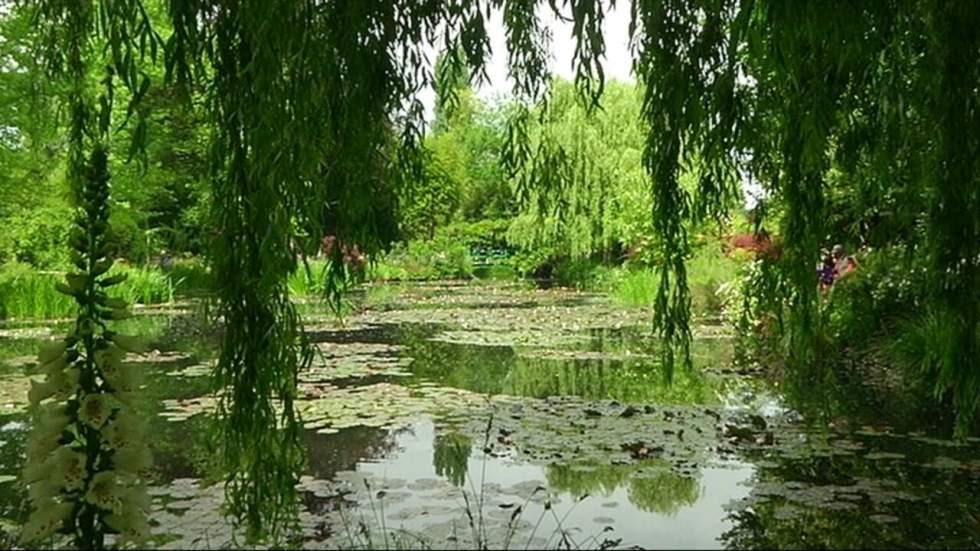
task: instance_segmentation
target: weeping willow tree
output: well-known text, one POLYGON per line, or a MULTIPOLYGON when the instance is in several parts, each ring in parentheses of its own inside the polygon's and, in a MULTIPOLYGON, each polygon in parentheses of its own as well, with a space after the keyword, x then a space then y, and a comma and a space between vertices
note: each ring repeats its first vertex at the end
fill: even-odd
POLYGON ((601 111, 592 109, 582 102, 573 83, 556 79, 551 88, 549 101, 532 119, 528 129, 528 136, 532 149, 538 152, 514 177, 523 207, 507 235, 510 241, 525 249, 547 250, 564 257, 579 259, 598 253, 607 253, 620 245, 634 245, 652 229, 650 221, 651 193, 641 161, 644 130, 639 118, 643 91, 630 84, 615 82, 606 84, 601 111), (550 162, 557 161, 554 167, 535 165, 550 162))
MULTIPOLYGON (((980 304, 980 186, 977 181, 980 14, 970 3, 945 0, 864 3, 761 0, 393 0, 169 0, 172 32, 166 43, 167 74, 180 85, 205 84, 214 138, 210 161, 217 235, 211 255, 225 332, 216 376, 223 389, 219 408, 229 507, 253 540, 288 529, 297 503, 294 486, 304 462, 295 407, 297 373, 310 359, 285 282, 307 240, 331 226, 340 239, 371 249, 382 244, 375 194, 422 170, 418 145, 424 128, 418 92, 434 79, 423 44, 431 43, 453 53, 447 63, 466 64, 471 79, 479 82, 490 52, 486 21, 494 9, 502 14, 517 107, 509 121, 505 162, 529 192, 545 194, 569 163, 559 147, 534 147, 529 132, 535 106, 549 103, 548 33, 540 17, 548 8, 573 24, 577 97, 591 109, 602 107, 603 16, 611 5, 629 5, 635 71, 645 91, 640 116, 646 134, 641 162, 652 192, 651 221, 660 238, 663 263, 654 319, 664 343, 666 366, 689 362, 690 303, 685 264, 689 248, 686 222, 721 216, 742 174, 765 183, 771 199, 785 201, 785 258, 780 268, 790 312, 790 352, 798 366, 820 360, 815 264, 826 206, 827 170, 838 157, 865 159, 886 174, 902 173, 928 197, 927 233, 933 268, 930 305, 955 327, 940 354, 942 382, 952 391, 963 420, 972 417, 980 391, 976 336, 980 304), (697 182, 689 191, 679 178, 698 159, 697 182)), ((133 61, 148 37, 137 0, 46 1, 43 22, 66 31, 61 45, 77 45, 103 32, 111 47, 113 75, 139 92, 133 61), (76 17, 97 5, 99 17, 79 23, 76 17)), ((76 167, 86 158, 82 126, 73 125, 76 167)), ((65 70, 81 89, 87 68, 73 62, 65 70)), ((327 282, 341 282, 343 263, 334 261, 327 282)))
MULTIPOLYGON (((784 282, 767 288, 782 290, 789 310, 788 353, 798 372, 818 368, 825 351, 813 268, 827 230, 829 184, 837 179, 855 181, 868 202, 886 208, 896 194, 925 229, 921 239, 904 241, 906 248, 930 250, 925 307, 947 321, 952 329, 938 340, 934 357, 938 392, 951 394, 959 415, 958 429, 962 434, 970 425, 980 397, 977 362, 980 255, 977 238, 980 218, 976 156, 979 140, 977 87, 980 83, 978 15, 964 2, 923 1, 864 4, 767 3, 736 3, 717 12, 728 32, 715 48, 732 68, 703 72, 695 79, 713 87, 700 95, 713 99, 710 121, 729 122, 704 135, 709 145, 727 143, 737 154, 728 157, 748 160, 739 168, 765 184, 771 202, 780 201, 784 210, 782 226, 786 254, 774 277, 784 282)), ((710 26, 689 36, 684 49, 696 49, 710 26)), ((676 5, 675 13, 687 13, 690 5, 676 5)))

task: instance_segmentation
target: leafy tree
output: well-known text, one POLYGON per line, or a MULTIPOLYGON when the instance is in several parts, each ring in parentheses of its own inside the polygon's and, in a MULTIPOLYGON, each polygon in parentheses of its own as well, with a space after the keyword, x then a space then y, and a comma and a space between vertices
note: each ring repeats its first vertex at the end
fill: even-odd
POLYGON ((540 106, 528 133, 531 147, 535 154, 531 161, 515 178, 515 192, 519 197, 522 207, 509 232, 510 240, 526 250, 545 249, 560 257, 579 259, 598 253, 608 253, 624 245, 638 245, 644 236, 650 235, 649 214, 653 204, 641 163, 643 130, 639 117, 641 106, 640 90, 633 85, 615 82, 607 83, 601 110, 594 110, 581 102, 572 82, 558 80, 553 85, 549 102, 540 106))
POLYGON ((432 131, 425 139, 426 167, 421 179, 410 183, 401 200, 403 224, 407 237, 423 236, 431 239, 436 227, 443 226, 455 220, 473 221, 504 216, 512 212, 512 196, 501 158, 504 141, 504 130, 501 105, 488 105, 476 96, 469 84, 469 70, 460 49, 441 54, 436 62, 435 75, 436 103, 432 131))
POLYGON ((70 222, 70 211, 67 192, 61 184, 60 173, 63 169, 64 142, 58 133, 55 87, 51 81, 35 76, 42 70, 36 26, 32 22, 33 11, 22 7, 11 7, 10 12, 0 18, 0 120, 4 121, 0 129, 0 178, 0 216, 5 228, 0 235, 0 262, 17 260, 48 268, 61 263, 68 257, 64 245, 70 222))

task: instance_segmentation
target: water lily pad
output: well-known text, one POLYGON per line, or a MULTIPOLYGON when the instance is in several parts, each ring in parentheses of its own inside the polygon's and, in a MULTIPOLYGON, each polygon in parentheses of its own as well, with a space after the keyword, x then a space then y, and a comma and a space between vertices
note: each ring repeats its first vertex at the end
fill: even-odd
POLYGON ((436 488, 440 486, 441 481, 435 479, 431 479, 427 478, 425 479, 418 479, 408 484, 407 488, 414 491, 428 491, 436 488))
POLYGON ((42 376, 36 375, 32 376, 14 375, 0 377, 0 414, 8 414, 26 411, 28 404, 28 393, 32 380, 39 382, 42 380, 42 376))
POLYGON ((202 377, 210 375, 213 369, 213 364, 194 364, 181 369, 168 371, 166 374, 173 377, 202 377))
POLYGON ((949 457, 943 456, 938 456, 930 463, 927 466, 938 469, 947 470, 953 470, 958 469, 962 466, 961 462, 949 457))
POLYGON ((898 460, 905 459, 906 456, 904 454, 891 452, 874 452, 873 453, 869 453, 864 457, 870 460, 898 460))

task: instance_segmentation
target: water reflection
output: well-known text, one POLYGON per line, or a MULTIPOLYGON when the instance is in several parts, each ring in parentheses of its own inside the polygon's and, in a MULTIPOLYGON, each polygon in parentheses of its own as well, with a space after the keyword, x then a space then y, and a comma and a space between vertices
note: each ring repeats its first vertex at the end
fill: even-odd
POLYGON ((629 501, 640 510, 674 517, 682 508, 694 506, 701 496, 702 488, 699 478, 680 475, 671 471, 665 462, 653 460, 628 465, 602 464, 549 465, 546 469, 548 485, 575 496, 610 496, 619 488, 626 488, 629 501))
POLYGON ((734 505, 729 517, 735 525, 721 540, 730 548, 782 548, 786 546, 816 548, 890 548, 903 547, 976 548, 980 543, 980 459, 980 448, 974 443, 936 439, 921 433, 906 433, 881 427, 817 428, 798 426, 773 449, 748 451, 744 455, 757 466, 750 497, 734 505))
MULTIPOLYGON (((591 400, 620 400, 614 411, 626 439, 643 420, 623 415, 627 403, 697 405, 686 409, 706 419, 718 411, 743 410, 764 425, 781 416, 785 424, 765 428, 772 439, 735 444, 708 419, 703 437, 711 446, 696 444, 689 469, 670 469, 669 454, 622 465, 609 460, 622 440, 610 440, 612 448, 587 456, 574 453, 578 438, 598 440, 581 416, 553 414, 536 418, 534 438, 548 441, 561 455, 522 461, 484 454, 482 435, 468 436, 427 417, 396 430, 359 426, 344 428, 335 434, 304 433, 309 451, 308 474, 320 481, 343 479, 353 470, 390 482, 392 503, 384 505, 388 525, 433 536, 432 547, 452 547, 432 525, 455 521, 466 526, 459 492, 487 488, 487 516, 505 521, 537 484, 549 488, 553 510, 566 528, 577 528, 579 542, 612 526, 610 537, 622 538, 622 545, 675 548, 868 547, 912 546, 973 547, 980 545, 980 449, 908 434, 911 429, 930 431, 949 424, 901 394, 883 393, 855 372, 834 369, 840 376, 817 383, 793 385, 778 393, 768 381, 741 376, 723 379, 704 372, 729 364, 730 343, 720 340, 697 340, 693 352, 700 371, 678 371, 669 387, 656 361, 656 342, 646 328, 596 329, 581 332, 579 340, 491 346, 430 339, 445 328, 429 324, 354 325, 348 330, 317 330, 315 341, 403 345, 384 353, 411 356, 410 376, 377 375, 394 385, 437 385, 484 393, 540 398, 572 395, 591 400), (719 461, 717 453, 739 460, 719 461)), ((173 372, 210 361, 215 354, 214 337, 193 320, 159 316, 136 320, 130 332, 149 334, 161 352, 181 352, 184 356, 143 364, 149 377, 140 409, 150 421, 156 465, 153 483, 162 485, 174 479, 223 479, 214 460, 210 421, 203 415, 173 423, 159 416, 162 399, 201 396, 213 390, 207 376, 173 377, 173 372)), ((0 416, 0 476, 18 473, 21 466, 29 413, 20 409, 17 414, 0 416)), ((18 329, 17 337, 0 337, 0 375, 23 377, 43 334, 18 329)), ((9 481, 0 483, 0 529, 16 525, 22 517, 23 489, 9 481)), ((544 519, 538 533, 545 545, 558 528, 542 497, 524 504, 522 519, 544 519)), ((667 438, 668 418, 657 409, 656 427, 636 439, 651 443, 667 438)), ((429 302, 438 303, 452 290, 433 288, 429 302)), ((351 377, 344 384, 359 385, 379 379, 351 377)), ((363 515, 372 515, 369 503, 361 503, 363 515)))
POLYGON ((705 377, 695 372, 678 372, 672 384, 666 383, 660 366, 649 360, 635 361, 592 359, 551 359, 531 357, 522 357, 517 360, 501 386, 504 393, 520 396, 541 397, 571 395, 591 399, 612 399, 630 402, 672 404, 715 403, 714 390, 705 377))
POLYGON ((934 401, 932 390, 920 387, 925 383, 919 378, 911 378, 898 373, 887 375, 895 380, 884 381, 874 378, 883 376, 875 370, 885 370, 886 374, 898 368, 866 367, 857 364, 836 366, 835 370, 828 370, 818 382, 801 377, 787 376, 783 389, 783 399, 801 412, 810 425, 886 425, 903 432, 920 430, 946 437, 951 436, 954 419, 951 408, 934 401))
POLYGON ((677 370, 671 383, 667 382, 665 375, 654 354, 652 339, 648 334, 629 330, 593 329, 585 347, 556 349, 516 349, 511 346, 478 345, 430 340, 432 329, 429 325, 416 329, 403 325, 397 333, 397 342, 407 347, 407 354, 414 358, 410 369, 418 378, 436 382, 441 385, 492 395, 505 394, 538 398, 569 395, 592 399, 611 399, 624 401, 669 404, 716 404, 719 381, 703 373, 702 367, 724 364, 730 349, 728 343, 716 341, 697 342, 693 350, 696 366, 694 370, 677 370))
MULTIPOLYGON (((731 499, 747 496, 748 488, 742 484, 753 475, 753 467, 737 462, 703 468, 693 477, 676 474, 656 460, 630 465, 577 464, 573 465, 535 465, 483 454, 479 443, 471 443, 468 453, 461 450, 466 441, 454 433, 441 433, 432 422, 422 421, 395 435, 394 452, 383 459, 368 460, 358 463, 356 470, 374 475, 375 480, 393 479, 426 481, 440 478, 455 486, 479 493, 479 487, 487 486, 487 514, 493 515, 499 504, 523 503, 521 518, 531 522, 543 518, 537 536, 550 536, 557 528, 556 517, 545 513, 544 500, 523 501, 517 497, 519 488, 547 487, 552 494, 551 503, 564 528, 576 527, 574 534, 581 541, 610 527, 609 537, 622 538, 622 546, 639 545, 650 548, 714 548, 719 546, 719 537, 734 526, 724 516, 723 505, 731 499)), ((434 534, 433 526, 461 513, 464 503, 460 498, 439 498, 439 492, 420 485, 401 501, 384 506, 388 524, 425 534, 434 534)), ((528 533, 514 538, 517 547, 524 547, 528 533)), ((509 505, 502 518, 514 511, 509 505)))
POLYGON ((456 487, 462 487, 465 483, 468 470, 468 465, 473 446, 472 438, 456 432, 444 433, 440 432, 435 435, 433 442, 433 466, 436 474, 445 478, 456 487))
POLYGON ((17 526, 26 515, 27 495, 21 485, 11 478, 19 472, 23 463, 26 439, 29 432, 26 414, 0 416, 0 481, 0 529, 0 544, 11 539, 15 531, 12 527, 17 526))

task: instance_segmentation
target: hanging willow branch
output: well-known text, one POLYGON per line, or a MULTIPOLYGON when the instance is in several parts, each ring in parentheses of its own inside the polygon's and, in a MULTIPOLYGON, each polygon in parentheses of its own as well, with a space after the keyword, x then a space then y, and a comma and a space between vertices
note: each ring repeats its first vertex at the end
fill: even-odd
POLYGON ((211 153, 214 218, 220 230, 211 255, 212 268, 219 285, 218 294, 224 337, 215 376, 221 392, 217 410, 221 421, 219 446, 226 475, 226 499, 232 517, 244 526, 248 542, 259 541, 270 535, 275 541, 294 525, 297 507, 295 484, 305 463, 305 452, 300 439, 301 424, 295 409, 298 371, 309 365, 312 355, 302 335, 299 317, 288 297, 286 278, 295 268, 293 213, 301 210, 299 193, 304 170, 309 168, 296 135, 302 106, 290 77, 307 46, 308 22, 305 2, 257 2, 244 0, 220 3, 207 39, 214 76, 211 112, 218 123, 211 153))
POLYGON ((724 216, 736 188, 732 157, 740 121, 735 84, 734 47, 726 40, 735 2, 711 0, 697 2, 652 0, 634 2, 630 29, 635 49, 634 67, 646 90, 642 115, 649 128, 643 160, 653 188, 653 221, 660 238, 663 263, 654 309, 654 323, 663 339, 662 357, 669 378, 679 352, 685 367, 690 365, 690 314, 691 298, 687 282, 686 261, 689 251, 687 223, 711 217, 718 219, 724 216), (680 185, 679 176, 684 171, 694 171, 699 177, 694 197, 680 185))
POLYGON ((963 436, 972 428, 976 412, 980 405, 980 92, 980 12, 968 3, 926 1, 927 14, 923 19, 929 23, 929 52, 923 76, 928 102, 923 111, 929 114, 938 138, 926 177, 930 199, 928 240, 933 273, 930 279, 931 294, 936 300, 936 313, 949 325, 948 340, 940 343, 933 359, 937 373, 937 395, 950 394, 959 414, 957 432, 963 436))
POLYGON ((248 539, 279 538, 294 521, 297 503, 295 484, 304 462, 299 419, 295 411, 297 372, 309 364, 310 356, 295 309, 289 301, 286 279, 297 266, 297 256, 327 233, 335 242, 324 285, 335 306, 349 276, 341 252, 351 244, 370 254, 392 236, 385 210, 399 182, 413 179, 423 168, 420 144, 423 123, 417 92, 432 79, 422 47, 442 24, 462 32, 459 42, 474 59, 482 55, 478 6, 470 2, 290 1, 227 0, 210 5, 194 0, 172 0, 171 11, 175 31, 167 50, 170 78, 187 81, 213 70, 212 86, 208 87, 211 117, 217 131, 211 158, 216 223, 220 230, 211 254, 225 328, 222 352, 215 372, 220 389, 219 412, 229 511, 245 528, 248 539))

